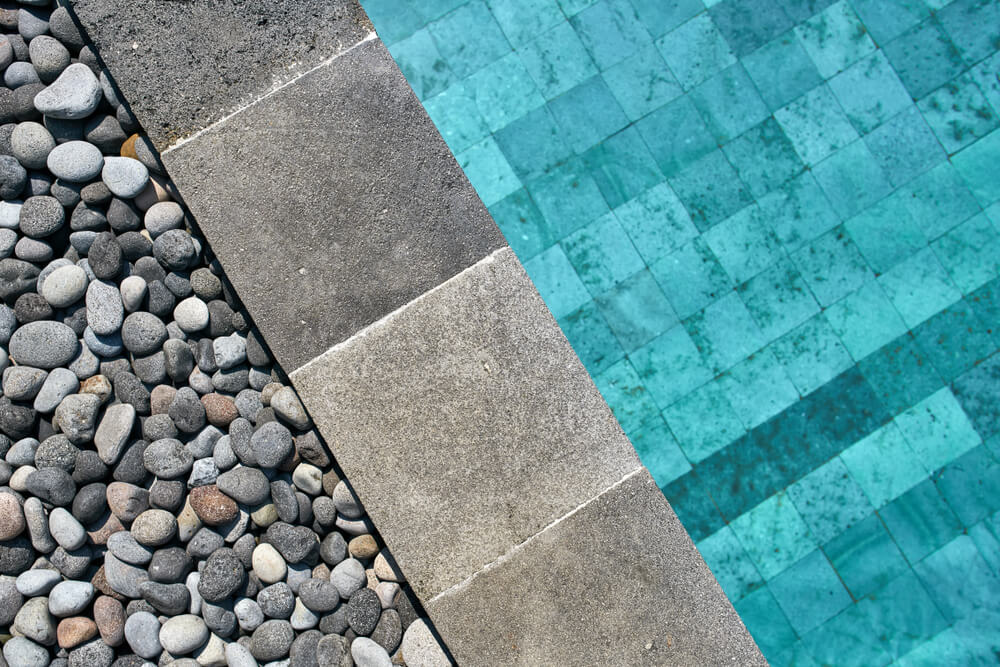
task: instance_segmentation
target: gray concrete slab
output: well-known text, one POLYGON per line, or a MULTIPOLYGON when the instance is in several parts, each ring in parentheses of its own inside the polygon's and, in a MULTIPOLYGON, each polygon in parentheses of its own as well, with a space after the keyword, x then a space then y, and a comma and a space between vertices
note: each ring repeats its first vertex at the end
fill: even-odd
POLYGON ((507 247, 292 374, 290 379, 418 595, 424 601, 465 579, 640 466, 635 452, 511 250, 507 247))
POLYGON ((459 664, 468 666, 549 665, 592 667, 596 665, 747 666, 767 664, 649 473, 644 469, 523 545, 501 563, 475 576, 472 580, 429 601, 426 607, 459 664))
POLYGON ((229 277, 286 373, 501 247, 506 243, 383 44, 373 39, 163 155, 165 165, 229 277))
POLYGON ((72 0, 70 6, 93 42, 149 136, 161 150, 181 138, 186 137, 363 39, 374 30, 357 0, 215 0, 208 2, 165 0, 72 0))

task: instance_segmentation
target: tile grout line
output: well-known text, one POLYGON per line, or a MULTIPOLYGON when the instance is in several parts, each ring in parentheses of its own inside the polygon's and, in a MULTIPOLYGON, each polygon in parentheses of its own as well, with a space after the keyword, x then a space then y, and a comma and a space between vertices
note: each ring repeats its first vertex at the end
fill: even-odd
POLYGON ((540 536, 580 511, 633 477, 645 471, 645 467, 640 463, 637 468, 626 474, 620 479, 574 508, 562 516, 554 520, 540 530, 481 568, 463 580, 438 593, 424 603, 426 608, 439 599, 456 593, 470 584, 479 576, 496 568, 512 558, 540 536))
POLYGON ((317 355, 288 374, 290 380, 294 381, 297 375, 303 372, 315 363, 321 362, 327 357, 336 353, 348 345, 365 337, 375 330, 384 326, 401 314, 403 311, 460 278, 467 273, 494 262, 499 254, 510 249, 508 245, 504 245, 485 256, 466 268, 431 288, 377 320, 367 325, 344 340, 337 343, 325 351, 317 355))
POLYGON ((222 117, 187 137, 182 138, 161 152, 162 157, 220 125, 251 107, 268 98, 317 70, 327 66, 336 60, 364 44, 378 38, 377 33, 373 30, 360 40, 347 48, 337 52, 309 69, 296 75, 287 81, 269 90, 255 99, 222 117))

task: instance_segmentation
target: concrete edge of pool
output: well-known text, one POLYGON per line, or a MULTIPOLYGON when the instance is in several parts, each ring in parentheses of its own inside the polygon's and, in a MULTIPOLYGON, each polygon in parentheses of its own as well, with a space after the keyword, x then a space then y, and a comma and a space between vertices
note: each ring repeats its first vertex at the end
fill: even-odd
POLYGON ((72 7, 162 155, 166 167, 238 292, 456 659, 462 664, 767 664, 618 424, 358 4, 348 1, 179 3, 150 0, 77 0, 72 7))

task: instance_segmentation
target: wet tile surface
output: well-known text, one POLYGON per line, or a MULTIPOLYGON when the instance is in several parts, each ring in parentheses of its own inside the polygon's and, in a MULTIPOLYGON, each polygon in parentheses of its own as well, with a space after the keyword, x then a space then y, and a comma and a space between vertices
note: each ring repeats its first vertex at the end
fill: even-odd
POLYGON ((1000 555, 996 476, 1000 437, 1000 185, 1000 4, 981 0, 633 0, 487 1, 484 7, 459 0, 426 18, 406 0, 371 0, 363 4, 394 52, 426 32, 424 66, 404 69, 453 151, 470 154, 474 183, 633 443, 772 664, 958 664, 993 655, 1000 555), (456 46, 435 43, 436 25, 459 23, 482 34, 483 51, 462 62, 456 46), (964 585, 947 583, 966 567, 992 599, 972 594, 973 605, 957 602, 964 585), (490 81, 496 102, 475 87, 490 81), (496 25, 508 43, 501 53, 496 25))

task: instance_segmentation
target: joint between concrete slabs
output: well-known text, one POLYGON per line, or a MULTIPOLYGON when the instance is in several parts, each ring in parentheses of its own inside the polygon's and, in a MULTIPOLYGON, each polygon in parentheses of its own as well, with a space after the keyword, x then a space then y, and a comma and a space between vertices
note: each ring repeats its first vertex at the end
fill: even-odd
POLYGON ((477 269, 482 266, 493 263, 503 251, 513 252, 507 245, 495 250, 473 264, 431 288, 372 323, 356 332, 346 339, 337 343, 288 374, 289 378, 292 382, 310 367, 315 364, 324 363, 327 358, 331 357, 344 348, 364 338, 373 332, 387 325, 412 306, 419 303, 452 283, 462 279, 464 275, 477 269))
POLYGON ((348 47, 339 51, 315 66, 274 87, 250 102, 240 107, 192 134, 173 143, 161 152, 161 157, 167 154, 213 129, 286 88, 294 84, 304 77, 331 64, 338 59, 364 44, 378 38, 376 31, 370 31, 365 37, 348 47))
POLYGON ((537 532, 496 559, 462 581, 437 594, 427 601, 428 605, 438 600, 454 594, 466 588, 478 577, 503 564, 540 537, 545 533, 576 514, 608 493, 614 490, 636 475, 644 472, 644 466, 640 465, 637 468, 626 474, 620 479, 603 490, 580 504, 562 516, 554 520, 537 532))

